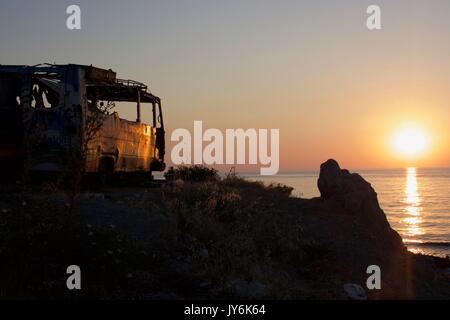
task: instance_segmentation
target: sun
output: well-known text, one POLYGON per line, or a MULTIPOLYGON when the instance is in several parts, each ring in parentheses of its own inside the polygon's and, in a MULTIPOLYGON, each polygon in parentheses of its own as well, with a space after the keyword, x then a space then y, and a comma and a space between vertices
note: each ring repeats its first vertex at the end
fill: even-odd
POLYGON ((392 142, 395 152, 402 156, 410 157, 417 157, 425 153, 428 145, 428 139, 426 134, 422 130, 415 127, 408 126, 401 129, 394 134, 392 142))

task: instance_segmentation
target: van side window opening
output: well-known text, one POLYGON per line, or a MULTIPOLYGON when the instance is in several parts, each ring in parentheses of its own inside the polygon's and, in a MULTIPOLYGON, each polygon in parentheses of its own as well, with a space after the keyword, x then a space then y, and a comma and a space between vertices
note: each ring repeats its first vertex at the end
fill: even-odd
MULTIPOLYGON (((41 81, 45 80, 41 80, 35 82, 32 87, 31 94, 32 101, 31 103, 31 107, 37 109, 49 109, 57 107, 59 104, 59 85, 55 84, 55 87, 51 88, 52 87, 47 86, 41 81)), ((20 96, 19 99, 20 102, 20 96)))

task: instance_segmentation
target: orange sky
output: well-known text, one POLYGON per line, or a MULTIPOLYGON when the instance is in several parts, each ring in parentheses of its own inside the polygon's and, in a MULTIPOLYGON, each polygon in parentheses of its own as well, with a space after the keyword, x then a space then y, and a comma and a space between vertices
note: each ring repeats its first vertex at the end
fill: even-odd
MULTIPOLYGON (((370 31, 366 28, 366 9, 373 1, 357 0, 319 1, 206 1, 180 2, 135 0, 131 6, 125 1, 79 1, 83 18, 82 31, 67 31, 64 24, 65 2, 49 0, 42 3, 20 1, 0 3, 0 42, 9 44, 2 47, 1 64, 34 64, 46 62, 91 64, 116 70, 119 76, 148 83, 153 92, 162 98, 168 139, 175 128, 192 128, 194 120, 202 120, 205 128, 280 128, 280 159, 282 171, 317 170, 321 162, 334 157, 346 168, 386 168, 412 166, 431 167, 450 167, 450 33, 450 1, 423 1, 419 0, 377 1, 382 11, 382 30, 370 31), (391 151, 392 135, 404 125, 413 123, 429 137, 427 152, 415 159, 406 159, 391 151)), ((124 117, 135 119, 133 108, 121 113, 124 117)))

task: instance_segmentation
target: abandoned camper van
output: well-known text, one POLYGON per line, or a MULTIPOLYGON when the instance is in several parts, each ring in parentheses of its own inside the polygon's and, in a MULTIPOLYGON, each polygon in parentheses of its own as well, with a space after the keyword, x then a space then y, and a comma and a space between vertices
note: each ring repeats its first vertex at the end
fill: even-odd
POLYGON ((135 81, 118 79, 115 72, 90 66, 78 65, 51 65, 46 64, 35 66, 0 66, 0 177, 18 177, 24 171, 36 173, 62 172, 67 168, 71 153, 83 158, 82 169, 85 173, 143 172, 161 171, 165 169, 164 157, 165 149, 164 124, 160 99, 149 91, 146 85, 135 81), (123 119, 115 110, 115 103, 122 103, 136 111, 136 119, 132 121, 123 119), (141 122, 141 111, 143 107, 151 109, 151 123, 141 122))

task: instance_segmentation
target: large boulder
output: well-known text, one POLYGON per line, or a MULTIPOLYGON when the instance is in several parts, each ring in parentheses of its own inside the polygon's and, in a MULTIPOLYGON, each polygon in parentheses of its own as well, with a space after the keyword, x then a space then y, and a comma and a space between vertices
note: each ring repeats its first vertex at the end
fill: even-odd
POLYGON ((318 181, 318 187, 321 194, 321 198, 334 204, 342 208, 344 212, 354 215, 371 229, 375 231, 386 231, 393 235, 396 241, 402 241, 396 232, 392 233, 386 216, 380 206, 378 201, 377 194, 369 182, 363 179, 359 174, 351 173, 347 170, 341 168, 336 160, 330 159, 321 165, 320 169, 320 173, 318 181))
POLYGON ((377 265, 382 271, 382 290, 370 290, 366 293, 368 298, 387 298, 391 297, 400 298, 406 297, 410 294, 406 289, 410 280, 405 270, 408 264, 407 253, 400 235, 394 230, 390 226, 386 216, 379 204, 376 193, 371 184, 358 174, 343 170, 335 160, 329 160, 321 165, 318 185, 321 195, 316 201, 320 206, 316 213, 323 213, 329 221, 325 228, 329 230, 319 236, 325 245, 330 248, 344 270, 342 280, 348 284, 344 286, 344 297, 351 299, 365 299, 365 292, 353 284, 365 286, 368 275, 367 270, 368 266, 377 265))

